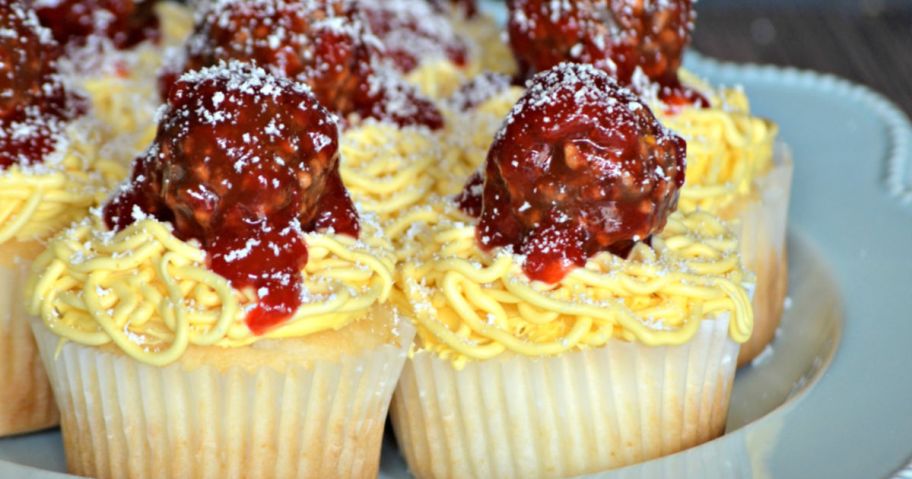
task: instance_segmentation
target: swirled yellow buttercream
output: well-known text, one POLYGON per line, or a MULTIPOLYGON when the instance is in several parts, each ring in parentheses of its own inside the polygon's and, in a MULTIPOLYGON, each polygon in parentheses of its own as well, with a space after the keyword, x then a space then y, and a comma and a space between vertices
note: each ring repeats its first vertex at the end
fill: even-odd
POLYGON ((430 97, 439 100, 447 98, 451 95, 465 82, 484 72, 500 73, 509 76, 515 75, 517 68, 512 52, 501 36, 501 30, 494 19, 484 15, 478 15, 470 19, 465 19, 461 14, 454 12, 452 20, 455 32, 467 43, 469 62, 465 65, 461 66, 447 59, 440 59, 425 61, 406 75, 406 80, 430 97))
POLYGON ((389 300, 394 280, 394 262, 388 244, 370 223, 362 222, 362 241, 343 235, 309 234, 304 238, 308 248, 308 260, 303 273, 304 303, 289 320, 261 335, 254 335, 244 322, 247 311, 257 303, 257 293, 250 288, 237 290, 226 279, 206 268, 206 254, 193 242, 184 242, 173 236, 170 225, 153 219, 143 219, 117 233, 108 231, 98 218, 84 220, 54 238, 46 251, 34 261, 28 288, 30 312, 41 317, 49 329, 64 339, 91 346, 111 344, 137 360, 154 365, 166 365, 178 359, 190 345, 240 347, 265 339, 303 337, 323 331, 340 329, 364 317, 370 309, 389 300))
POLYGON ((505 118, 523 93, 523 88, 511 87, 496 94, 482 103, 467 111, 452 109, 447 112, 447 125, 444 134, 444 154, 441 159, 443 167, 432 170, 435 177, 435 193, 442 195, 454 195, 460 192, 469 176, 480 169, 486 158, 495 135, 502 125, 505 118))
POLYGON ((340 140, 340 174, 349 192, 363 211, 376 213, 383 221, 395 216, 400 212, 422 201, 434 188, 434 180, 429 171, 437 168, 442 154, 439 135, 425 128, 401 127, 394 124, 369 120, 344 132, 340 140))
POLYGON ((453 21, 454 29, 461 37, 469 39, 470 47, 470 54, 475 60, 478 65, 478 71, 487 71, 504 74, 512 77, 517 73, 518 69, 513 53, 510 47, 505 41, 502 28, 495 19, 482 13, 470 18, 465 18, 460 15, 455 15, 453 21))
POLYGON ((406 81, 416 86, 423 93, 433 99, 445 99, 457 90, 465 81, 478 73, 478 63, 473 63, 463 67, 448 60, 442 59, 424 62, 406 75, 406 81))
POLYGON ((421 203, 431 194, 452 195, 460 192, 467 178, 481 166, 495 134, 509 111, 522 93, 520 88, 509 88, 467 112, 451 109, 445 110, 446 126, 441 133, 418 127, 403 127, 387 122, 367 120, 343 132, 340 139, 340 174, 349 192, 363 210, 375 213, 384 221, 390 220, 409 208, 421 203))
POLYGON ((33 166, 24 167, 15 165, 5 170, 0 170, 0 244, 13 240, 23 242, 41 240, 58 231, 73 221, 85 215, 88 209, 103 198, 107 190, 121 180, 126 173, 119 161, 112 159, 99 148, 101 141, 96 126, 91 119, 83 118, 72 122, 64 131, 55 151, 43 162, 33 166))
POLYGON ((687 142, 687 163, 685 187, 680 191, 679 210, 692 211, 698 208, 718 214, 738 199, 750 194, 754 187, 754 180, 768 172, 773 166, 773 147, 777 133, 777 126, 769 121, 751 115, 747 97, 742 89, 712 89, 687 72, 681 72, 683 81, 708 95, 711 104, 709 108, 685 108, 675 113, 667 113, 660 107, 653 109, 663 124, 683 137, 687 142))
POLYGON ((603 346, 612 338, 652 345, 683 344, 694 335, 701 321, 723 314, 730 314, 730 335, 735 341, 744 342, 751 333, 753 321, 750 299, 742 283, 752 280, 742 269, 736 239, 723 222, 706 212, 672 214, 664 231, 652 239, 652 246, 639 242, 626 260, 604 252, 592 257, 583 268, 575 269, 556 285, 529 281, 521 269, 521 259, 504 251, 487 254, 476 247, 474 220, 464 215, 447 202, 438 201, 407 213, 389 229, 402 245, 405 260, 398 283, 419 327, 417 346, 453 360, 457 367, 470 359, 488 359, 508 351, 529 356, 556 355, 569 350, 603 346))

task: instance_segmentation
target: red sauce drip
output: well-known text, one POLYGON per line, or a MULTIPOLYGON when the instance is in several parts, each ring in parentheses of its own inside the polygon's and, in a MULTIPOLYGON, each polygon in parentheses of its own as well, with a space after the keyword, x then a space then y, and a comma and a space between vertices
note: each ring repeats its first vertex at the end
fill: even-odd
POLYGON ((148 39, 156 40, 159 35, 158 26, 158 18, 154 10, 155 0, 58 0, 54 2, 44 2, 36 6, 36 11, 41 23, 49 28, 58 42, 62 44, 82 44, 88 36, 97 35, 109 38, 117 48, 128 48, 148 39))
POLYGON ((509 0, 510 14, 508 25, 511 46, 520 64, 523 78, 551 68, 562 62, 591 63, 608 72, 624 86, 640 87, 634 83, 634 73, 638 67, 648 79, 659 86, 659 98, 674 105, 679 105, 683 102, 704 108, 710 104, 700 93, 680 83, 677 74, 686 47, 690 40, 694 19, 692 0, 671 0, 660 2, 631 2, 627 0, 583 0, 571 2, 553 2, 549 0, 509 0))
POLYGON ((59 48, 48 31, 40 26, 33 12, 20 2, 3 2, 0 6, 0 29, 15 33, 11 35, 0 35, 0 171, 15 164, 26 165, 40 162, 55 149, 66 121, 84 112, 85 105, 80 103, 80 99, 67 93, 57 73, 56 59, 59 55, 59 48))
POLYGON ((248 326, 254 334, 261 334, 291 317, 301 303, 301 270, 306 264, 308 256, 307 248, 300 233, 290 226, 294 217, 290 209, 275 217, 263 219, 258 223, 237 222, 230 228, 219 228, 206 240, 205 248, 209 255, 209 267, 224 277, 237 287, 252 287, 257 291, 258 303, 248 314, 246 319, 248 326))
POLYGON ((660 84, 658 95, 659 99, 664 103, 667 113, 674 114, 688 106, 692 106, 700 108, 708 108, 710 104, 709 100, 698 91, 683 84, 676 78, 672 81, 670 80, 660 84))
POLYGON ((477 217, 481 215, 482 209, 482 194, 484 187, 484 178, 481 172, 475 172, 470 176, 469 180, 461 192, 456 196, 455 200, 460 209, 470 216, 477 217))
POLYGON ((360 233, 360 225, 358 217, 337 168, 327 176, 325 189, 316 206, 318 213, 309 225, 305 226, 305 231, 332 231, 339 234, 345 234, 357 238, 360 233))
POLYGON ((373 34, 377 36, 384 46, 382 54, 394 64, 400 72, 411 72, 426 59, 445 58, 460 66, 466 66, 468 54, 466 44, 454 33, 449 19, 426 3, 404 0, 361 0, 359 7, 373 34))
POLYGON ((210 269, 230 280, 235 287, 251 287, 258 293, 259 304, 247 315, 247 325, 258 335, 288 319, 301 304, 301 270, 307 262, 307 251, 302 234, 307 231, 328 230, 357 237, 359 233, 358 216, 338 174, 338 128, 331 115, 303 85, 273 76, 258 68, 235 62, 185 75, 175 85, 168 98, 168 109, 159 126, 154 144, 135 164, 131 183, 105 206, 105 219, 110 228, 120 229, 135 221, 135 210, 174 223, 176 235, 183 239, 198 239, 208 254, 210 269))
MULTIPOLYGON (((608 74, 589 65, 565 64, 534 77, 493 143, 486 162, 481 212, 476 232, 480 246, 486 250, 506 246, 525 256, 524 270, 531 279, 555 283, 600 250, 625 256, 636 241, 644 240, 664 227, 668 216, 676 207, 679 189, 684 182, 686 144, 684 140, 662 127, 648 108, 633 93, 619 87, 608 74)), ((477 196, 479 178, 472 179, 459 201, 468 214, 476 213, 474 201, 466 197, 477 196)))
MULTIPOLYGON (((301 1, 269 0, 234 0, 219 3, 217 9, 211 9, 200 16, 188 44, 187 61, 176 71, 188 71, 216 65, 221 61, 232 59, 256 63, 273 73, 307 83, 323 105, 344 117, 374 118, 392 121, 400 125, 422 125, 435 129, 443 127, 443 116, 431 101, 397 75, 392 75, 377 66, 380 58, 379 41, 368 32, 354 3, 345 0, 301 1)), ((170 80, 178 75, 166 70, 162 78, 163 92, 168 92, 170 80)))

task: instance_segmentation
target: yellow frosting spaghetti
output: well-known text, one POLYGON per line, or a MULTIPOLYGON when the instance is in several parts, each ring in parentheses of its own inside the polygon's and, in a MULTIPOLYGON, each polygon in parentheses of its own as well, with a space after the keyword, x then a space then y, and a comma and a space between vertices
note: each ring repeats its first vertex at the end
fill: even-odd
POLYGON ((468 38, 470 44, 472 57, 476 59, 478 71, 488 71, 513 76, 517 73, 518 68, 512 51, 509 45, 504 41, 503 30, 496 20, 485 14, 480 14, 468 19, 456 15, 454 19, 454 30, 464 38, 468 38))
POLYGON ((461 84, 478 73, 479 68, 477 63, 473 63, 464 68, 448 60, 436 60, 423 63, 406 75, 406 80, 417 87, 423 93, 433 99, 445 99, 458 89, 461 84))
POLYGON ((604 252, 592 257, 584 267, 573 270, 558 285, 530 282, 521 269, 521 259, 503 251, 487 254, 476 247, 474 222, 446 201, 438 201, 402 216, 390 230, 392 236, 400 238, 402 254, 407 257, 398 282, 419 327, 418 346, 452 360, 457 367, 471 359, 483 360, 508 352, 532 356, 555 355, 569 350, 603 346, 612 338, 652 345, 683 344, 693 336, 702 321, 723 314, 730 314, 730 336, 736 341, 745 342, 751 333, 753 321, 750 299, 742 283, 752 279, 741 269, 737 240, 722 221, 705 212, 672 214, 664 231, 652 239, 652 246, 639 242, 627 260, 604 252))
POLYGON ((254 335, 245 323, 246 312, 256 304, 256 292, 251 289, 237 290, 225 279, 207 268, 205 253, 193 242, 183 242, 172 235, 170 225, 153 219, 142 219, 117 234, 109 231, 96 218, 85 220, 54 238, 45 252, 35 260, 28 288, 30 313, 40 316, 49 328, 64 339, 86 345, 99 346, 111 343, 131 357, 151 365, 166 365, 178 359, 190 345, 240 347, 263 339, 303 337, 322 331, 339 329, 365 316, 371 308, 388 300, 393 286, 394 262, 387 243, 371 224, 362 221, 362 242, 343 235, 308 234, 305 239, 308 249, 308 262, 303 272, 305 302, 288 321, 260 336, 254 335))
POLYGON ((447 126, 445 132, 443 166, 432 171, 436 178, 435 193, 442 195, 451 195, 459 193, 470 175, 481 168, 485 160, 496 133, 514 105, 522 95, 523 91, 520 87, 510 87, 468 111, 451 110, 447 114, 447 126))
POLYGON ((400 127, 394 124, 369 120, 344 132, 340 140, 340 172, 343 180, 350 193, 364 211, 376 213, 383 221, 395 216, 401 211, 422 201, 433 188, 435 182, 428 171, 437 167, 441 155, 439 135, 424 128, 400 127))
POLYGON ((103 157, 108 153, 99 150, 100 139, 96 126, 91 120, 82 118, 67 126, 57 152, 52 153, 43 163, 26 167, 16 166, 0 171, 0 245, 11 240, 25 242, 44 239, 73 221, 85 215, 88 209, 102 199, 107 189, 123 179, 125 171, 118 161, 103 157))
POLYGON ((679 210, 692 211, 698 208, 718 214, 737 199, 751 193, 754 181, 772 168, 773 146, 777 132, 775 124, 763 119, 751 116, 747 97, 741 89, 712 89, 686 72, 681 72, 682 80, 709 95, 711 108, 686 108, 674 114, 663 113, 662 108, 653 109, 661 122, 687 140, 687 166, 685 187, 681 190, 679 210))
POLYGON ((504 42, 501 36, 501 30, 494 20, 484 15, 479 15, 467 20, 460 14, 453 11, 452 20, 453 27, 458 36, 466 41, 469 51, 469 61, 467 65, 460 66, 449 60, 443 59, 424 62, 406 75, 406 80, 416 86, 425 94, 432 98, 440 100, 448 98, 465 82, 484 72, 492 72, 512 76, 516 73, 517 68, 512 51, 504 42))

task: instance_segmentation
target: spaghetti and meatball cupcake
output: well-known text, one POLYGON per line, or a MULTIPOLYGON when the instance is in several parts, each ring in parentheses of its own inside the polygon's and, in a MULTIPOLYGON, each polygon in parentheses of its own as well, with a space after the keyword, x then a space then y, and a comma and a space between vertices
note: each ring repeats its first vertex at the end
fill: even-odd
POLYGON ((622 84, 628 86, 647 101, 664 124, 688 141, 687 181, 680 195, 680 209, 685 212, 705 211, 737 223, 744 262, 758 279, 754 298, 755 330, 749 342, 743 345, 739 364, 745 363, 760 353, 773 337, 781 316, 787 289, 786 226, 792 170, 791 161, 782 155, 773 156, 778 128, 772 122, 752 115, 745 92, 736 88, 715 88, 680 69, 684 50, 689 42, 694 20, 692 2, 688 0, 661 2, 609 2, 598 0, 571 2, 550 2, 539 0, 514 0, 511 4, 509 27, 511 45, 525 73, 543 70, 563 61, 590 63, 608 72, 622 84))
MULTIPOLYGON (((747 98, 742 90, 705 88, 703 92, 709 100, 709 108, 690 107, 659 115, 663 122, 688 140, 688 182, 681 192, 680 209, 684 211, 706 211, 738 224, 736 228, 741 242, 741 255, 747 266, 756 276, 757 284, 754 299, 755 330, 749 341, 742 346, 739 365, 747 363, 761 353, 774 337, 780 322, 787 293, 788 271, 786 240, 789 202, 793 168, 790 158, 781 153, 773 154, 778 128, 773 122, 751 115, 747 98)), ((694 80, 691 84, 699 88, 700 83, 694 80)))
POLYGON ((81 216, 102 197, 106 185, 115 183, 122 170, 99 158, 99 128, 86 113, 84 100, 65 89, 58 70, 59 47, 48 30, 40 26, 32 10, 19 1, 0 4, 0 29, 8 34, 0 35, 0 387, 4 392, 4 398, 0 403, 0 436, 49 427, 57 423, 57 411, 28 326, 27 315, 22 301, 24 284, 31 262, 40 252, 47 238, 81 216))
POLYGON ((676 452, 719 436, 723 432, 739 346, 751 334, 750 277, 741 267, 737 239, 721 220, 704 212, 675 212, 679 189, 684 183, 685 141, 656 121, 648 106, 602 71, 588 65, 564 64, 534 77, 497 136, 487 159, 481 186, 470 185, 457 203, 447 198, 413 212, 413 224, 401 240, 412 256, 403 268, 399 285, 410 302, 418 329, 416 344, 393 398, 392 417, 398 439, 412 472, 418 477, 570 477, 634 463, 676 452))
POLYGON ((98 214, 57 235, 34 264, 29 286, 29 309, 41 318, 32 325, 58 401, 69 471, 91 477, 376 477, 387 408, 414 332, 409 324, 400 322, 389 301, 395 273, 392 253, 371 214, 359 214, 339 178, 338 124, 305 85, 273 76, 258 67, 234 62, 185 74, 171 88, 154 143, 135 163, 131 178, 98 214))

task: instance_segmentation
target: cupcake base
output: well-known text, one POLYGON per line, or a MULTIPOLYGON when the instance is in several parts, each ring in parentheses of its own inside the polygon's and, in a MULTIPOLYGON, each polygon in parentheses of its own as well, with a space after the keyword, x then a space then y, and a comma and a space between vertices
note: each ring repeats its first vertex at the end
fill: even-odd
POLYGON ((177 363, 161 368, 138 362, 111 347, 94 348, 66 342, 58 351, 59 338, 38 321, 32 323, 61 411, 61 425, 69 472, 99 478, 170 478, 377 477, 383 429, 390 399, 414 333, 409 325, 398 324, 399 337, 390 334, 393 313, 384 308, 383 318, 363 320, 342 330, 315 335, 305 339, 262 341, 244 348, 191 348, 177 363), (384 328, 389 341, 377 341, 377 330, 384 328))
POLYGON ((756 273, 758 280, 752 305, 755 319, 753 331, 749 340, 742 345, 738 360, 738 367, 745 365, 760 355, 763 351, 774 339, 782 317, 788 284, 788 270, 787 249, 783 246, 781 250, 769 248, 765 259, 753 261, 747 268, 756 273))
POLYGON ((739 236, 742 257, 746 268, 756 275, 756 288, 752 303, 754 311, 754 330, 749 340, 742 346, 738 361, 739 366, 746 364, 760 354, 773 338, 781 320, 788 284, 788 267, 786 241, 787 222, 793 165, 787 153, 776 154, 776 164, 770 172, 756 181, 755 187, 756 193, 747 203, 728 212, 723 218, 735 218, 741 221, 739 236))
POLYGON ((534 478, 567 477, 607 470, 674 453, 715 438, 724 431, 739 345, 730 339, 727 319, 705 320, 694 338, 684 345, 651 347, 616 340, 603 347, 542 358, 511 356, 469 363, 460 371, 431 352, 419 351, 407 362, 395 394, 391 411, 395 432, 412 474, 419 478, 534 478))
POLYGON ((41 363, 36 345, 29 327, 29 317, 25 309, 25 294, 24 289, 32 260, 40 250, 38 242, 30 243, 9 242, 0 246, 0 389, 3 393, 3 399, 0 403, 0 436, 30 432, 55 426, 58 422, 58 414, 46 373, 41 363))

